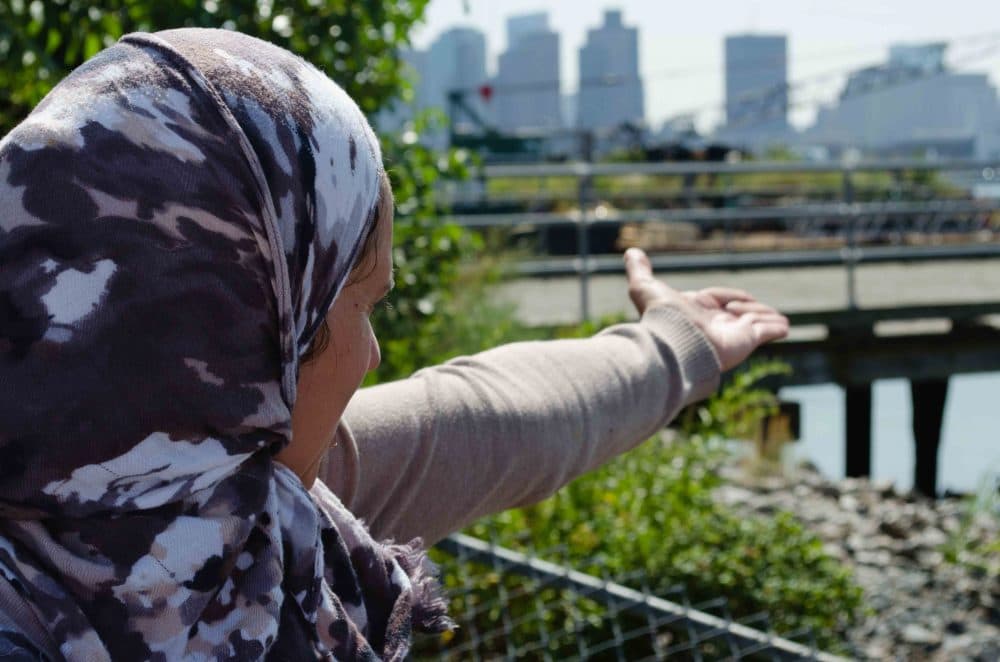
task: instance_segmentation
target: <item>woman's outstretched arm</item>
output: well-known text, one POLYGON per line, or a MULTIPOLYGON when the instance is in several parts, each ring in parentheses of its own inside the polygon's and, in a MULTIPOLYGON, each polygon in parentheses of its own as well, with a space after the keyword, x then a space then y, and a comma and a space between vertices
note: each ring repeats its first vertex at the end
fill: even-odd
POLYGON ((356 514, 366 520, 375 536, 406 540, 419 535, 429 544, 482 516, 543 499, 574 478, 632 448, 671 420, 684 405, 706 397, 717 386, 720 369, 731 367, 764 341, 784 334, 759 325, 780 323, 784 318, 766 316, 745 292, 715 290, 682 294, 653 279, 647 263, 628 264, 631 296, 642 314, 640 322, 613 326, 589 339, 515 343, 420 371, 410 378, 362 390, 351 401, 321 476, 356 514), (729 307, 757 309, 755 314, 727 312, 729 307))

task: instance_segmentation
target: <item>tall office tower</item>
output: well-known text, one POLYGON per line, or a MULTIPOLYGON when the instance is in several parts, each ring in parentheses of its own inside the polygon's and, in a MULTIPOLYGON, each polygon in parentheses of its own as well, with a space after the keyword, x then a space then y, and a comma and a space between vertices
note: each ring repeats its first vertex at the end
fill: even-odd
POLYGON ((505 130, 534 129, 551 129, 562 127, 560 87, 559 35, 549 29, 547 13, 529 14, 508 19, 508 48, 499 58, 495 89, 495 118, 498 127, 505 130))
POLYGON ((788 89, 787 38, 783 35, 736 35, 725 38, 726 134, 750 139, 759 138, 764 140, 785 134, 788 129, 788 89))
POLYGON ((638 29, 623 25, 621 10, 607 10, 604 15, 604 23, 601 27, 589 30, 585 45, 580 49, 579 58, 580 71, 577 116, 577 125, 581 128, 608 128, 627 122, 640 124, 644 122, 644 102, 643 85, 639 74, 638 51, 638 29))
POLYGON ((534 12, 536 13, 526 14, 509 17, 507 21, 507 28, 508 48, 512 47, 523 36, 530 33, 549 32, 548 16, 547 12, 534 12))
MULTIPOLYGON (((424 71, 419 72, 423 77, 422 90, 426 97, 427 107, 438 108, 449 113, 448 94, 454 91, 463 91, 465 100, 473 109, 488 121, 489 108, 477 94, 477 90, 487 83, 486 58, 486 37, 481 31, 467 27, 457 27, 444 32, 431 46, 426 58, 424 71)), ((466 124, 466 119, 458 118, 458 125, 466 124)))

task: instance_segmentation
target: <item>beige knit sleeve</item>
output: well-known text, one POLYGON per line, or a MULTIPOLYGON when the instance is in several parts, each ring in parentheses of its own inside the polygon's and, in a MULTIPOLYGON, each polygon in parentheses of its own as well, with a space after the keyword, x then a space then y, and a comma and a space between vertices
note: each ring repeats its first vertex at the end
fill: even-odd
POLYGON ((681 313, 668 306, 648 310, 640 322, 613 326, 589 339, 515 343, 420 371, 410 378, 361 390, 351 402, 320 476, 354 513, 367 521, 375 536, 407 541, 419 535, 428 545, 484 515, 542 500, 566 483, 640 443, 671 420, 684 405, 706 397, 718 384, 720 366, 708 340, 681 313))

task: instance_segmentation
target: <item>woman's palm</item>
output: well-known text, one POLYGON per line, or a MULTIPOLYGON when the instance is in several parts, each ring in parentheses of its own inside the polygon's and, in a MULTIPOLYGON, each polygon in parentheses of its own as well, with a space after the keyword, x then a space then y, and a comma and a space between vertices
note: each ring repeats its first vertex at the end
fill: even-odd
POLYGON ((714 348, 723 370, 729 370, 744 361, 758 346, 787 336, 789 324, 787 319, 772 307, 757 301, 747 292, 731 288, 712 287, 695 291, 681 292, 654 278, 648 256, 639 249, 629 249, 624 256, 629 284, 629 295, 641 315, 649 307, 657 305, 671 305, 678 309, 702 330, 714 348))

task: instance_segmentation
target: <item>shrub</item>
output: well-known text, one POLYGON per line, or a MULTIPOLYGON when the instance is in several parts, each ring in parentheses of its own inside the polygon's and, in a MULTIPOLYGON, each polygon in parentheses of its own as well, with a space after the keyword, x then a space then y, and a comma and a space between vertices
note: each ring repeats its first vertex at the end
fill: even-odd
MULTIPOLYGON (((821 647, 841 648, 842 634, 858 615, 862 594, 848 569, 824 551, 822 543, 791 515, 782 512, 771 518, 748 518, 713 499, 712 490, 722 483, 716 469, 724 454, 717 434, 755 423, 774 402, 755 382, 783 368, 774 364, 755 365, 687 417, 686 429, 673 442, 657 437, 595 472, 568 485, 551 498, 532 507, 505 512, 475 524, 467 532, 510 548, 541 553, 558 549, 560 559, 571 567, 642 589, 644 584, 656 595, 680 584, 694 603, 724 597, 735 618, 767 611, 777 632, 812 629, 821 647)), ((489 568, 477 573, 441 555, 448 582, 477 585, 480 605, 497 599, 501 591, 517 596, 517 578, 502 578, 489 568)), ((596 624, 582 636, 604 638, 602 609, 592 602, 564 596, 565 611, 545 615, 546 622, 571 631, 582 621, 596 624)), ((502 608, 506 618, 516 620, 535 609, 536 595, 523 595, 502 608)), ((526 646, 537 637, 538 620, 526 621, 511 634, 515 646, 526 646)), ((459 643, 467 630, 484 631, 497 628, 488 611, 474 614, 480 622, 458 631, 459 643)), ((462 595, 453 607, 459 617, 470 608, 469 597, 462 595)))

